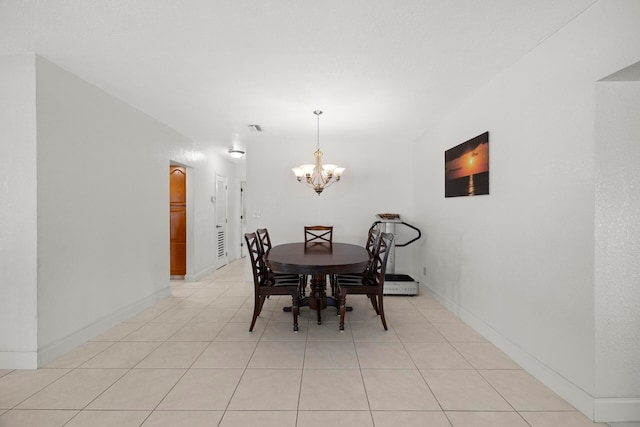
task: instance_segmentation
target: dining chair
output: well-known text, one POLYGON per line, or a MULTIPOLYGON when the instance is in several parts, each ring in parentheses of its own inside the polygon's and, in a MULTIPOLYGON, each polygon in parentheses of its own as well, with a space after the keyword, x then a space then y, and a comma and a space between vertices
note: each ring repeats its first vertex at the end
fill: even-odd
POLYGON ((261 312, 266 298, 271 295, 291 295, 292 299, 293 327, 294 331, 298 332, 299 298, 299 279, 296 274, 293 279, 287 279, 274 277, 270 277, 264 261, 264 256, 256 233, 246 233, 245 238, 251 262, 254 282, 254 307, 252 321, 249 330, 251 333, 261 312))
POLYGON ((268 229, 263 228, 256 230, 256 234, 258 238, 258 243, 261 247, 262 252, 265 265, 267 269, 267 273, 269 277, 288 280, 291 279, 296 279, 301 282, 302 278, 298 274, 280 273, 274 272, 268 262, 267 256, 272 247, 272 245, 268 229))
POLYGON ((380 230, 376 227, 371 227, 368 232, 365 248, 369 254, 370 260, 368 264, 362 272, 356 273, 347 273, 335 275, 332 281, 333 287, 332 292, 334 296, 337 295, 336 285, 338 280, 342 280, 343 282, 350 281, 360 281, 364 279, 373 280, 372 276, 373 274, 372 267, 374 255, 374 250, 377 244, 378 239, 380 235, 380 230))
POLYGON ((366 295, 370 300, 376 313, 380 316, 384 329, 388 330, 384 313, 383 297, 385 272, 387 262, 394 236, 390 233, 381 232, 374 247, 371 269, 371 277, 363 277, 358 280, 347 279, 338 277, 337 284, 337 289, 339 294, 338 301, 338 306, 340 318, 339 329, 344 331, 344 321, 346 310, 346 298, 347 294, 355 294, 366 295))
POLYGON ((305 238, 305 247, 316 244, 329 244, 330 249, 332 246, 333 226, 324 226, 319 225, 315 226, 304 226, 305 238))
MULTIPOLYGON (((309 247, 315 245, 328 245, 329 249, 332 250, 333 236, 333 226, 314 225, 316 226, 304 226, 305 250, 309 247)), ((301 295, 304 296, 306 291, 306 286, 309 278, 306 275, 301 278, 301 295)), ((334 286, 333 276, 330 276, 330 282, 332 293, 335 289, 335 284, 334 286)), ((326 281, 326 275, 325 277, 325 283, 326 281)))

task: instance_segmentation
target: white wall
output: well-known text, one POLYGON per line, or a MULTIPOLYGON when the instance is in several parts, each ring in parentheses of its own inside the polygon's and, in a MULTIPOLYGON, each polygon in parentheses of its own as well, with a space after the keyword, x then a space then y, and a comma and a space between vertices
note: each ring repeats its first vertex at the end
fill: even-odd
POLYGON ((0 301, 0 366, 10 366, 21 368, 34 366, 37 358, 37 270, 37 229, 36 196, 37 186, 36 153, 35 63, 33 54, 0 56, 0 287, 2 294, 0 301))
POLYGON ((214 222, 210 199, 215 183, 215 174, 227 175, 235 183, 235 166, 226 159, 206 150, 159 122, 49 62, 32 54, 0 58, 0 71, 2 75, 0 109, 3 119, 0 129, 2 136, 2 211, 1 215, 3 292, 8 296, 1 302, 0 351, 0 368, 35 368, 131 316, 169 293, 169 164, 175 161, 190 167, 193 196, 191 218, 193 270, 209 271, 216 268, 216 251, 208 242, 215 240, 209 234, 214 222))
MULTIPOLYGON (((310 188, 297 182, 291 168, 300 164, 313 162, 314 134, 312 130, 306 144, 296 141, 278 141, 278 150, 273 150, 273 145, 264 142, 249 144, 247 152, 247 228, 249 232, 264 227, 269 229, 273 244, 300 241, 304 239, 303 226, 308 225, 334 225, 334 241, 360 244, 364 244, 369 227, 375 220, 375 213, 392 212, 400 213, 407 222, 412 223, 412 175, 405 153, 411 150, 411 143, 401 141, 392 141, 385 145, 377 145, 372 150, 370 141, 340 141, 339 135, 327 139, 341 142, 332 144, 320 142, 325 162, 337 163, 347 169, 341 181, 328 188, 319 196, 310 188)), ((396 270, 405 270, 411 266, 411 254, 408 250, 403 258, 403 248, 398 248, 396 270)))
POLYGON ((604 407, 613 406, 618 414, 623 410, 611 402, 612 398, 640 398, 640 262, 640 185, 640 167, 638 161, 640 157, 640 81, 608 81, 597 84, 596 101, 596 130, 595 243, 596 376, 595 380, 598 403, 604 407))
POLYGON ((595 138, 594 133, 595 81, 638 60, 640 56, 640 2, 619 0, 598 2, 452 111, 439 118, 415 146, 415 184, 416 216, 426 235, 415 259, 416 267, 427 266, 427 275, 422 278, 444 302, 541 380, 586 414, 593 417, 595 389, 594 224, 595 218, 594 176, 595 138), (443 151, 485 131, 490 131, 490 196, 444 199, 443 151))

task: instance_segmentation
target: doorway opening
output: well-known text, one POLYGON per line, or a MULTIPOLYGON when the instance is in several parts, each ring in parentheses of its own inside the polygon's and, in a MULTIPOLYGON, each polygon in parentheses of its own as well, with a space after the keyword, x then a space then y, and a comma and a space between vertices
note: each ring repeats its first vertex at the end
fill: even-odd
POLYGON ((187 271, 187 258, 186 254, 187 238, 187 196, 186 183, 187 181, 186 168, 178 165, 170 165, 170 207, 170 275, 171 279, 184 279, 187 271))

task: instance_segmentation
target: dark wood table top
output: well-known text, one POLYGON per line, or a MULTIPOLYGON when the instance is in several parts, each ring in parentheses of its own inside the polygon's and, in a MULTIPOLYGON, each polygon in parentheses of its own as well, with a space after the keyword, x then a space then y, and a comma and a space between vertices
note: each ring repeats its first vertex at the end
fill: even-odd
POLYGON ((342 243, 333 243, 331 248, 326 244, 311 245, 305 248, 305 242, 291 243, 274 246, 267 255, 267 259, 272 269, 277 272, 303 274, 331 274, 363 272, 369 260, 369 254, 364 247, 352 244, 342 243))

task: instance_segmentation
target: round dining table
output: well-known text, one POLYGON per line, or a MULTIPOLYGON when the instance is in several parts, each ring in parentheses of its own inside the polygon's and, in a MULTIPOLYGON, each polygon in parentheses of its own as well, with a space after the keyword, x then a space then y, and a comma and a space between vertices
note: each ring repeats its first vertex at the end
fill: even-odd
POLYGON ((337 300, 326 295, 326 276, 335 274, 356 273, 364 271, 370 260, 369 252, 362 246, 344 243, 317 243, 307 244, 300 242, 277 245, 270 249, 266 256, 267 261, 274 272, 283 273, 292 273, 302 275, 311 275, 311 293, 301 301, 300 306, 308 306, 317 311, 318 324, 321 324, 321 310, 329 306, 337 306, 337 300))

